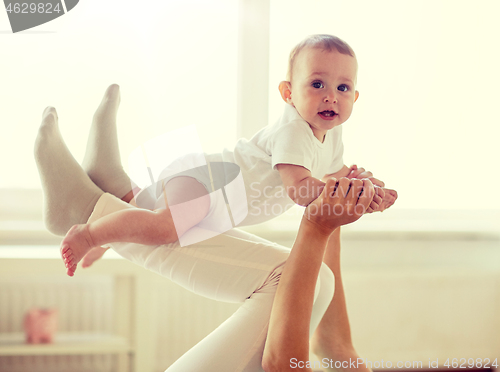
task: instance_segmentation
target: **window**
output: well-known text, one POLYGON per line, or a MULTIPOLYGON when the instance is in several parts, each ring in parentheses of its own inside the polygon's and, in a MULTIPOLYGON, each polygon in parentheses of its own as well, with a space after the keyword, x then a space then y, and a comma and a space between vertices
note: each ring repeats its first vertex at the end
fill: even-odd
MULTIPOLYGON (((0 68, 3 74, 0 92, 0 121, 1 125, 0 148, 1 167, 0 188, 40 188, 40 183, 33 156, 33 146, 43 110, 47 106, 55 106, 58 112, 61 132, 69 148, 79 162, 83 159, 87 137, 93 115, 107 86, 117 82, 121 87, 122 100, 118 118, 118 129, 121 154, 125 166, 130 152, 145 141, 169 131, 195 123, 205 152, 217 151, 236 141, 236 92, 238 3, 230 0, 204 1, 198 0, 139 3, 135 2, 84 0, 64 16, 39 27, 16 34, 7 32, 0 33, 4 54, 0 61, 0 68)), ((0 29, 10 29, 6 13, 0 10, 0 29)))
MULTIPOLYGON (((500 181, 499 172, 495 171, 500 152, 497 142, 500 134, 497 110, 500 56, 496 51, 500 26, 496 19, 500 4, 495 0, 465 1, 432 1, 364 0, 353 2, 322 0, 311 2, 296 0, 270 0, 269 73, 269 122, 277 121, 284 104, 278 94, 277 85, 285 76, 288 53, 295 44, 307 35, 315 33, 332 33, 346 40, 356 51, 359 62, 358 88, 360 96, 350 120, 344 124, 345 163, 363 166, 400 192, 399 209, 500 209, 500 199, 495 197, 496 186, 500 181)), ((16 34, 0 33, 5 56, 0 61, 0 67, 4 74, 0 96, 2 102, 0 147, 1 167, 0 188, 40 188, 33 156, 33 145, 43 109, 50 104, 58 109, 62 135, 77 160, 82 160, 92 116, 107 85, 113 83, 121 84, 122 100, 118 121, 122 159, 125 163, 130 152, 144 141, 168 131, 196 123, 205 152, 218 151, 225 146, 230 147, 236 139, 237 127, 238 2, 230 0, 157 1, 153 8, 115 0, 85 0, 65 16, 32 30, 16 34)), ((5 31, 9 28, 6 14, 0 11, 0 23, 5 31)))

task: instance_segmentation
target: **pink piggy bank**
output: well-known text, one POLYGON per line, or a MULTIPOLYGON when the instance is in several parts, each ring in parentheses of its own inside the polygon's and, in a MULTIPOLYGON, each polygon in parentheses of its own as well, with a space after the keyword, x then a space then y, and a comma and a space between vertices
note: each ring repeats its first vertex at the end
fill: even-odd
POLYGON ((46 343, 52 343, 54 339, 54 335, 56 331, 58 310, 54 309, 34 308, 27 312, 24 319, 24 327, 26 339, 26 342, 31 344, 46 343))

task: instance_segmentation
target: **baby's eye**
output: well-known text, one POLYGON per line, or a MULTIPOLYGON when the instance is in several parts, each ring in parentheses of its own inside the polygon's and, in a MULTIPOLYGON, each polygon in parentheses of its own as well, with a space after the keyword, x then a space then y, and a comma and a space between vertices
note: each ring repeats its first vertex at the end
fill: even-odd
POLYGON ((324 87, 323 83, 319 81, 316 81, 312 83, 312 85, 313 87, 318 89, 323 88, 324 88, 324 87))
POLYGON ((339 91, 346 92, 349 90, 349 86, 348 86, 344 84, 341 85, 337 87, 339 88, 337 88, 339 91))

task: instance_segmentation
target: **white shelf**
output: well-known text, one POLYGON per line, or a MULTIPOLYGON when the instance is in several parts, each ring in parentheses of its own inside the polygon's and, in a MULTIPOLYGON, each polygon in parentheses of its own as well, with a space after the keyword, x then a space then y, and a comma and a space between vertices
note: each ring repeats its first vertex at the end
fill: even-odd
POLYGON ((74 355, 97 354, 123 354, 133 351, 126 338, 108 334, 82 333, 63 333, 57 334, 53 343, 49 344, 27 344, 23 333, 4 333, 0 335, 0 355, 74 355))

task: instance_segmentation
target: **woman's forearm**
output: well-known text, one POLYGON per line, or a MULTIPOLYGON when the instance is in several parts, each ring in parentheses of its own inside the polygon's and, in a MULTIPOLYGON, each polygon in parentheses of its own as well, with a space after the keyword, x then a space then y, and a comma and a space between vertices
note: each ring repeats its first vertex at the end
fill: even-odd
POLYGON ((265 360, 278 360, 282 362, 294 358, 301 360, 307 360, 309 351, 309 327, 316 283, 329 235, 318 231, 317 227, 307 219, 303 217, 297 237, 280 279, 271 314, 270 322, 264 355, 265 360))

